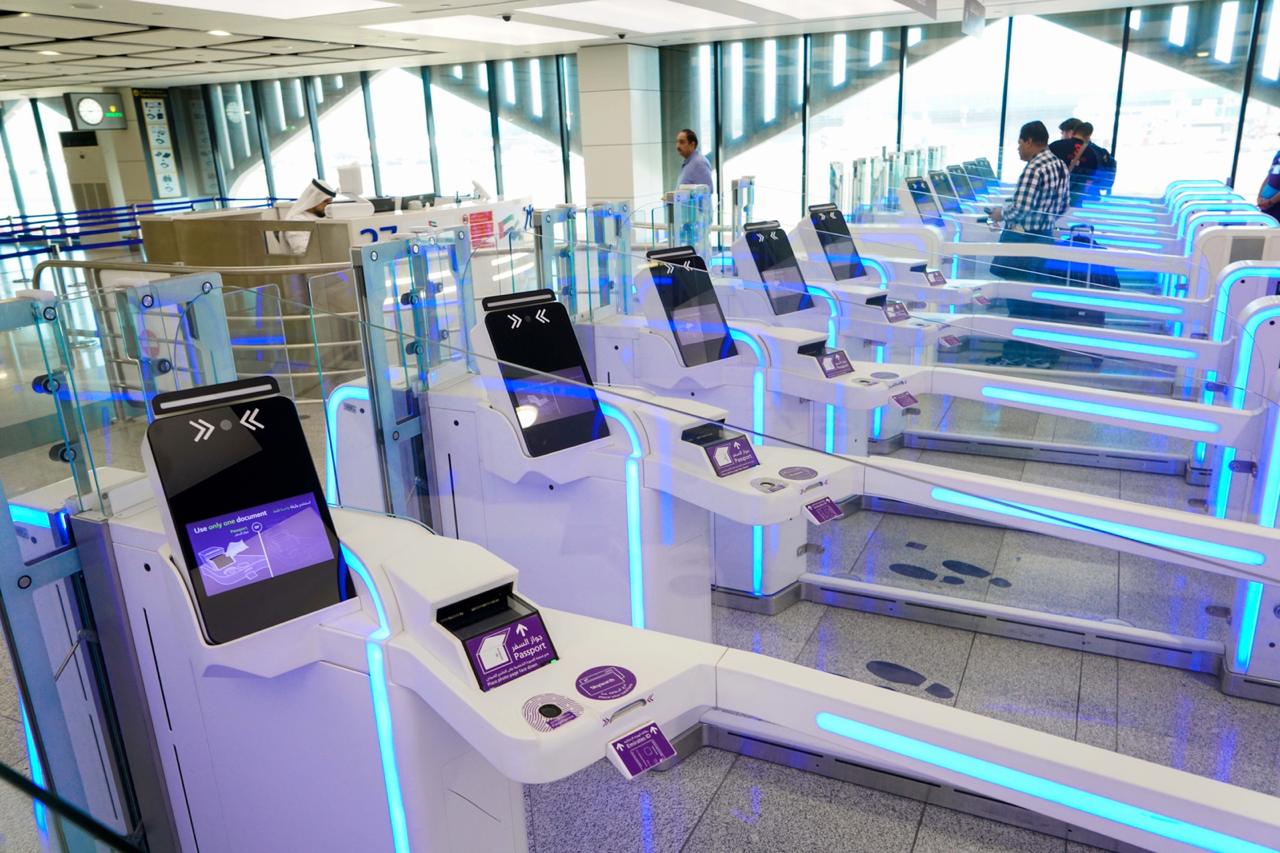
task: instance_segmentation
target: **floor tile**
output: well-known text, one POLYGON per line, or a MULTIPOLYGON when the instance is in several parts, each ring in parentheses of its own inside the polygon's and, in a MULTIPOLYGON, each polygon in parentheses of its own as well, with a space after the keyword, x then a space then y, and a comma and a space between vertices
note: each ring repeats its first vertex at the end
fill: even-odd
POLYGON ((1120 498, 1120 472, 1108 469, 1029 461, 1024 464, 1021 480, 1026 483, 1065 489, 1088 494, 1112 498, 1120 498))
POLYGON ((1077 730, 1077 712, 1080 690, 1081 652, 980 634, 975 636, 967 667, 960 684, 956 706, 986 716, 1071 739, 1077 730))
POLYGON ((1230 615, 1234 598, 1235 580, 1225 576, 1134 555, 1119 554, 1119 618, 1130 625, 1192 637, 1223 641, 1230 634, 1230 615))
POLYGON ((713 609, 713 643, 754 652, 793 662, 812 634, 826 610, 825 606, 806 601, 800 601, 778 614, 771 616, 718 606, 713 609))
POLYGON ((1090 545, 1029 532, 1008 531, 995 568, 996 575, 1005 579, 1007 584, 992 584, 986 598, 988 602, 1058 614, 1097 619, 1116 618, 1118 589, 1117 572, 1117 555, 1114 551, 1090 545))
POLYGON ((934 806, 930 806, 925 809, 913 853, 1063 853, 1067 844, 1064 840, 934 806))
POLYGON ((1110 750, 1117 750, 1117 733, 1119 662, 1116 658, 1083 653, 1081 661, 1080 692, 1077 715, 1077 727, 1074 738, 1080 742, 1110 750))

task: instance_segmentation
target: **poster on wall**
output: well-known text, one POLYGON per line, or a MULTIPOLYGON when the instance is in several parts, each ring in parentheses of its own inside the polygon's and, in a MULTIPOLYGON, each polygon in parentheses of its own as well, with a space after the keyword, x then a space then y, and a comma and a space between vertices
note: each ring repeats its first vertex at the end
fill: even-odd
POLYGON ((173 136, 167 92, 160 90, 138 90, 133 92, 149 163, 154 195, 157 199, 181 198, 184 194, 173 136))
POLYGON ((961 30, 966 36, 980 36, 985 28, 986 8, 979 0, 964 0, 961 30))

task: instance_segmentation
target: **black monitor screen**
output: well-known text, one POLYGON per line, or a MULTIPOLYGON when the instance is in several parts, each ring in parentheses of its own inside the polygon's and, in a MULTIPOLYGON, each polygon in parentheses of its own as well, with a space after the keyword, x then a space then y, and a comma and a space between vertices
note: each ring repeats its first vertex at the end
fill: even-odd
POLYGON ((813 307, 813 298, 807 291, 803 277, 786 233, 779 227, 758 230, 748 230, 746 234, 747 243, 768 295, 775 315, 782 315, 813 307))
POLYGON ((157 419, 148 427, 147 438, 210 643, 227 642, 342 601, 350 594, 334 527, 294 404, 279 395, 157 419))
POLYGON ((738 354, 704 261, 698 255, 688 254, 667 261, 656 259, 652 261, 651 274, 684 364, 688 367, 714 362, 738 354))
POLYGON ((485 324, 492 341, 510 401, 530 455, 537 457, 576 446, 610 435, 579 344, 564 306, 552 300, 508 307, 493 306, 486 300, 485 324))
POLYGON ((980 174, 987 178, 994 179, 995 176, 993 168, 988 158, 980 157, 974 161, 980 174))
POLYGON ((930 171, 929 176, 936 195, 940 201, 943 211, 950 213, 961 213, 963 209, 946 171, 930 171))
POLYGON ((932 225, 940 227, 944 224, 942 217, 929 186, 923 178, 913 177, 906 179, 906 184, 916 206, 922 221, 927 225, 932 225))
POLYGON ((948 167, 953 187, 960 198, 971 201, 976 201, 976 194, 964 170, 964 166, 954 165, 948 167))
POLYGON ((834 205, 817 205, 809 208, 810 219, 825 254, 835 280, 841 281, 864 277, 866 273, 859 254, 850 234, 842 212, 834 205))
POLYGON ((984 172, 976 161, 965 161, 963 165, 971 183, 977 191, 985 191, 990 183, 987 179, 984 172))

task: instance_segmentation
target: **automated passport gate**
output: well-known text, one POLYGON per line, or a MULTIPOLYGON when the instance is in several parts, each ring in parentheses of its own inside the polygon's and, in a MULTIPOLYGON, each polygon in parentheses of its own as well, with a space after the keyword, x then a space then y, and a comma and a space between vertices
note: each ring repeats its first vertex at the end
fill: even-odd
POLYGON ((130 766, 153 761, 162 768, 163 793, 143 803, 144 828, 162 811, 179 832, 173 849, 196 851, 526 849, 521 783, 552 782, 607 756, 626 777, 634 776, 673 754, 664 735, 715 726, 735 737, 809 751, 875 773, 922 779, 937 794, 980 798, 1041 829, 1072 826, 1149 849, 1265 850, 1280 831, 1280 802, 1268 796, 757 655, 537 607, 522 595, 517 571, 476 546, 433 535, 414 522, 326 506, 294 410, 267 379, 159 396, 144 450, 150 484, 111 517, 82 511, 72 524, 103 529, 108 566, 85 564, 113 578, 139 681, 111 676, 114 693, 137 690, 150 740, 130 743, 130 766), (245 470, 270 493, 244 494, 245 470), (192 420, 217 424, 214 434, 205 436, 192 420), (220 607, 218 597, 231 595, 238 607, 220 607))

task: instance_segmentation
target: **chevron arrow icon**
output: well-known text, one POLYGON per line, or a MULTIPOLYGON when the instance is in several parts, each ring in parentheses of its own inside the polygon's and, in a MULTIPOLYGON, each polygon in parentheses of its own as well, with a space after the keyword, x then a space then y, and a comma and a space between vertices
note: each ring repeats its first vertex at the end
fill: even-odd
POLYGON ((511 314, 507 315, 512 322, 510 329, 515 329, 519 328, 522 322, 521 318, 518 315, 511 314))
POLYGON ((256 417, 259 412, 259 408, 257 408, 247 411, 241 416, 240 421, 241 425, 246 427, 250 432, 264 428, 264 425, 257 421, 256 417))
POLYGON ((215 427, 202 419, 197 421, 189 421, 189 424, 196 429, 197 433, 193 440, 196 442, 206 440, 215 432, 215 427))

